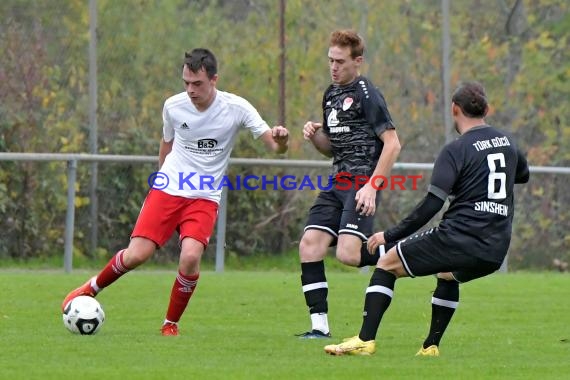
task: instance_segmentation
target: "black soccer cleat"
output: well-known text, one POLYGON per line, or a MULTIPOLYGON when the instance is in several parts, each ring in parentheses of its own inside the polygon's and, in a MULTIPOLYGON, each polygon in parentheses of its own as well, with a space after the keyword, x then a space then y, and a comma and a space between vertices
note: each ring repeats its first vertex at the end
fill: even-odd
POLYGON ((313 329, 313 330, 299 334, 294 335, 300 338, 298 339, 324 339, 331 338, 331 336, 330 332, 326 333, 323 332, 319 330, 313 329))

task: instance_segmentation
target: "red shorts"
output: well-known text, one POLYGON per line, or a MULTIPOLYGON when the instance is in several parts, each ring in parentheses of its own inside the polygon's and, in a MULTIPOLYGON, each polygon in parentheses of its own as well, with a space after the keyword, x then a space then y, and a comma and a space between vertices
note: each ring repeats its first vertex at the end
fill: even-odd
POLYGON ((159 247, 165 244, 175 231, 179 231, 179 241, 187 237, 192 238, 200 242, 206 247, 212 234, 218 211, 218 204, 211 200, 174 196, 152 188, 147 195, 132 233, 130 237, 145 237, 155 242, 159 247))

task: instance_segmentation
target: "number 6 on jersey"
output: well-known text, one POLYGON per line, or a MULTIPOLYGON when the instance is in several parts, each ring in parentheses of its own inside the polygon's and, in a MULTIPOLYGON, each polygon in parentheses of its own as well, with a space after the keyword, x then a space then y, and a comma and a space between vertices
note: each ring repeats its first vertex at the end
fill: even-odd
POLYGON ((488 178, 488 199, 506 199, 506 173, 502 172, 496 172, 497 168, 495 161, 499 161, 499 167, 503 168, 506 166, 505 162, 505 158, 503 153, 495 153, 487 155, 487 161, 489 168, 490 172, 488 178), (498 191, 494 190, 496 189, 495 182, 500 181, 499 189, 498 191))

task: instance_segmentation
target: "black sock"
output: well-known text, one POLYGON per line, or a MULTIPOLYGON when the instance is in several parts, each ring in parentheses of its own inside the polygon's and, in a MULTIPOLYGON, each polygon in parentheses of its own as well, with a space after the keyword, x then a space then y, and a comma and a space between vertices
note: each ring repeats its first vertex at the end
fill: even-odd
POLYGON ((423 344, 424 349, 433 345, 439 346, 442 337, 458 305, 459 297, 459 284, 456 280, 448 281, 438 278, 436 289, 433 294, 432 301, 432 313, 430 329, 429 333, 423 344))
POLYGON ((374 254, 370 254, 367 248, 366 242, 364 242, 361 248, 360 254, 361 258, 358 267, 371 266, 376 266, 380 256, 386 253, 393 247, 398 243, 387 243, 378 247, 374 252, 374 254))
POLYGON ((376 336, 382 316, 389 306, 393 295, 393 291, 396 279, 395 275, 380 268, 376 268, 372 276, 366 292, 362 326, 359 334, 359 338, 364 341, 374 340, 376 336))
POLYGON ((327 299, 328 293, 328 284, 325 276, 324 261, 315 262, 301 263, 301 279, 304 295, 310 314, 319 313, 328 313, 328 307, 327 299))

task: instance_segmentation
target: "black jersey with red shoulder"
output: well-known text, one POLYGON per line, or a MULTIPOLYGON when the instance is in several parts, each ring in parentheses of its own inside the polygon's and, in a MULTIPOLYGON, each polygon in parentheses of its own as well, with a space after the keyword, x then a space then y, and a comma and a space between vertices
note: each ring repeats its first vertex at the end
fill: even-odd
POLYGON ((379 137, 385 130, 395 128, 382 93, 364 76, 358 76, 355 81, 347 85, 339 85, 333 84, 328 87, 323 96, 323 131, 330 139, 333 158, 333 176, 342 172, 346 172, 352 175, 365 175, 370 176, 373 172, 380 156, 384 144, 379 137))
POLYGON ((458 242, 463 239, 471 245, 473 254, 489 261, 501 261, 510 243, 514 210, 514 184, 528 181, 528 165, 524 156, 517 148, 511 136, 491 126, 484 125, 471 129, 454 141, 445 146, 435 161, 429 192, 444 200, 449 196, 450 204, 439 225, 439 230, 448 232, 449 237, 458 242))

